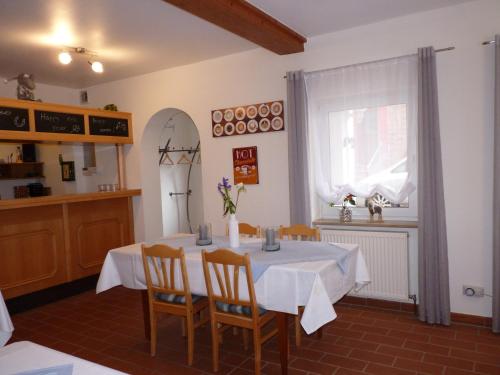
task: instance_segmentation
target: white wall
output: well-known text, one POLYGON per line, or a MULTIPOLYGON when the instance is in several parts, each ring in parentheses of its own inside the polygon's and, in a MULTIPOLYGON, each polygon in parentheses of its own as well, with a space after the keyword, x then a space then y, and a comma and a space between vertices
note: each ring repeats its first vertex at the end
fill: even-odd
MULTIPOLYGON (((79 90, 57 86, 36 83, 36 86, 34 92, 36 100, 40 99, 44 102, 49 103, 54 103, 72 105, 79 105, 79 90)), ((17 81, 15 80, 5 84, 3 83, 4 79, 0 77, 0 97, 17 99, 17 81)), ((36 82, 36 76, 34 81, 36 82)))
MULTIPOLYGON (((214 139, 211 135, 210 111, 214 109, 286 98, 286 86, 282 77, 286 71, 300 69, 309 71, 415 53, 418 47, 432 45, 438 48, 455 46, 457 50, 438 54, 439 94, 448 233, 452 311, 491 316, 491 301, 487 298, 474 299, 462 296, 461 284, 483 285, 491 293, 491 247, 492 137, 493 48, 481 46, 481 42, 500 32, 500 2, 495 0, 478 1, 399 18, 313 38, 307 44, 305 53, 288 56, 278 56, 260 49, 89 88, 89 99, 94 106, 114 101, 121 109, 133 112, 135 145, 127 148, 127 179, 130 186, 144 188, 155 182, 141 177, 141 139, 145 124, 160 109, 170 107, 180 108, 190 115, 199 129, 202 144, 204 209, 206 220, 213 222, 216 233, 223 231, 224 221, 221 216, 221 203, 215 187, 221 176, 231 176, 231 148, 241 146, 258 146, 261 185, 251 186, 242 198, 238 214, 240 220, 262 224, 287 224, 289 220, 287 142, 287 132, 229 137, 214 139)), ((136 230, 138 239, 143 238, 149 222, 162 217, 159 205, 147 204, 138 199, 136 203, 136 230)), ((145 234, 150 238, 161 235, 161 227, 153 227, 145 234)))

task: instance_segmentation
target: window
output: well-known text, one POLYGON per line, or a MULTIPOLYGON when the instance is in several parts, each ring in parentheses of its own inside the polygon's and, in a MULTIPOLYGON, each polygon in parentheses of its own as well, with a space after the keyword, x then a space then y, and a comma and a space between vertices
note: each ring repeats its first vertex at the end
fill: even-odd
MULTIPOLYGON (((407 166, 407 131, 406 104, 391 105, 369 108, 353 109, 329 113, 330 153, 330 162, 332 166, 331 185, 339 185, 352 183, 373 185, 377 184, 392 185, 396 191, 404 184, 408 177, 407 166)), ((408 207, 408 198, 399 203, 392 202, 376 192, 373 198, 375 202, 383 207, 408 207)), ((367 200, 361 197, 356 197, 356 207, 367 207, 367 200)))
POLYGON ((347 194, 353 194, 356 198, 356 207, 367 207, 367 198, 371 198, 381 205, 389 208, 408 208, 416 197, 416 185, 417 89, 417 60, 415 55, 305 74, 308 105, 310 165, 314 190, 325 208, 331 203, 340 204, 347 194))

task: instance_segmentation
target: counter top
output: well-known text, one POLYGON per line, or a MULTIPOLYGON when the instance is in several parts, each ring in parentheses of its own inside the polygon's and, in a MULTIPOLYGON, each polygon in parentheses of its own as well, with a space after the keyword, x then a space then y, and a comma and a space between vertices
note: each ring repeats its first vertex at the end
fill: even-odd
POLYGON ((318 226, 343 226, 366 227, 375 227, 398 228, 418 228, 418 221, 393 220, 389 220, 377 221, 376 219, 372 221, 366 219, 362 220, 358 219, 355 219, 350 222, 342 222, 338 219, 329 218, 331 219, 318 219, 313 221, 313 225, 318 226))
POLYGON ((98 192, 75 194, 60 195, 24 198, 5 200, 0 200, 0 210, 4 210, 20 208, 53 205, 68 203, 111 199, 142 195, 141 194, 141 189, 129 189, 125 190, 121 190, 113 192, 98 192))

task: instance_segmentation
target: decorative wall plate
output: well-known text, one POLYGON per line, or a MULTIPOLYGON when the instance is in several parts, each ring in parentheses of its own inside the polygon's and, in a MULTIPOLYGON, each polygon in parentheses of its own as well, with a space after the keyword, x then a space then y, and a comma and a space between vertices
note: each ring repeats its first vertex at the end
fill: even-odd
POLYGON ((266 104, 261 104, 259 107, 258 111, 260 116, 263 117, 267 117, 269 114, 270 110, 268 105, 266 104))
POLYGON ((224 133, 227 135, 232 135, 235 131, 235 127, 233 123, 229 122, 224 125, 224 133))
POLYGON ((272 129, 276 131, 281 130, 283 127, 284 123, 282 118, 280 117, 274 117, 271 122, 272 129))
POLYGON ((214 136, 219 137, 223 134, 224 130, 223 126, 220 123, 213 126, 213 132, 214 136))
POLYGON ((275 116, 280 116, 283 110, 283 106, 282 102, 273 102, 271 105, 271 113, 275 116))
POLYGON ((257 116, 258 112, 256 107, 254 105, 250 105, 252 106, 247 107, 246 113, 248 118, 253 119, 257 116))
POLYGON ((236 124, 236 132, 241 135, 242 134, 244 134, 247 129, 247 126, 245 122, 243 121, 238 121, 236 124))
POLYGON ((234 116, 234 111, 231 109, 226 109, 224 113, 224 120, 228 121, 228 122, 233 120, 234 116))
POLYGON ((270 128, 271 124, 268 118, 262 118, 259 123, 259 128, 261 131, 262 132, 267 132, 270 128))
POLYGON ((243 120, 245 118, 246 112, 244 107, 237 107, 235 111, 235 116, 237 120, 243 120))
POLYGON ((218 110, 213 112, 212 117, 213 122, 218 123, 220 123, 222 121, 223 117, 222 112, 218 110))
POLYGON ((255 133, 259 128, 258 124, 256 120, 252 119, 247 124, 247 128, 248 132, 253 133, 255 133))

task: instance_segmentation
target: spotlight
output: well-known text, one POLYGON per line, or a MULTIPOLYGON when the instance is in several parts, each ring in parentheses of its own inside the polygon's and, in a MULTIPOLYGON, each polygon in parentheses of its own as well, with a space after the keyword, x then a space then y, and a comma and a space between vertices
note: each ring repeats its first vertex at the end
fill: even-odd
POLYGON ((97 61, 91 62, 89 60, 89 62, 91 65, 92 70, 96 73, 103 73, 104 70, 103 65, 101 62, 97 61))
POLYGON ((72 57, 70 53, 66 51, 62 51, 64 52, 60 52, 58 56, 59 62, 64 65, 66 65, 72 62, 72 57))

